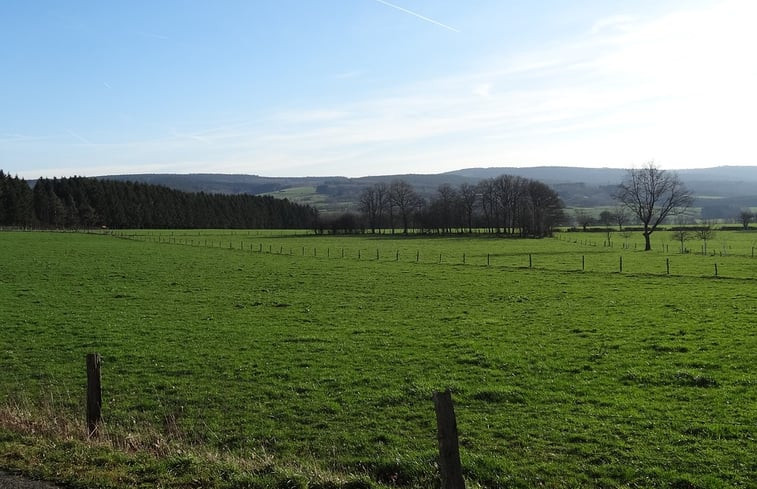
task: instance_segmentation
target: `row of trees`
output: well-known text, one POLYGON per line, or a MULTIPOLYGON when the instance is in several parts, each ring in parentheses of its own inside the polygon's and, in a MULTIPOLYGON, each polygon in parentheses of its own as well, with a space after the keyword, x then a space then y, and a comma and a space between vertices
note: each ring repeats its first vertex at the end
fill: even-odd
POLYGON ((0 170, 0 226, 63 228, 86 228, 106 226, 112 228, 309 228, 317 218, 317 212, 310 207, 267 196, 207 194, 182 192, 161 186, 130 182, 121 182, 78 177, 57 179, 39 179, 32 189, 25 180, 7 175, 0 170))
POLYGON ((464 183, 457 187, 447 184, 441 184, 429 199, 422 198, 411 185, 403 180, 396 180, 389 184, 379 183, 365 189, 360 195, 358 205, 366 226, 373 234, 383 229, 401 229, 404 234, 411 228, 426 232, 450 233, 467 231, 472 232, 473 228, 483 228, 493 233, 501 233, 522 236, 548 236, 555 226, 563 224, 565 220, 563 205, 556 192, 542 182, 510 175, 502 175, 498 177, 484 180, 475 185, 464 183))

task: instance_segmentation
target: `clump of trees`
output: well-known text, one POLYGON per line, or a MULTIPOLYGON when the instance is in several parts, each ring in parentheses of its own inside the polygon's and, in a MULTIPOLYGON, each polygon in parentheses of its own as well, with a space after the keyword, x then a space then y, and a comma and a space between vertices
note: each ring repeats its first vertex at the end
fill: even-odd
POLYGON ((564 207, 556 192, 544 183, 511 175, 502 175, 498 177, 484 180, 475 185, 464 183, 456 187, 449 184, 441 184, 432 195, 424 198, 409 184, 402 180, 395 180, 389 184, 377 183, 365 189, 359 197, 358 207, 367 228, 374 234, 386 229, 393 233, 397 229, 406 234, 410 229, 430 233, 473 232, 473 228, 482 228, 491 233, 539 237, 550 235, 555 227, 565 222, 564 207))
POLYGON ((314 208, 267 196, 231 195, 183 192, 156 185, 78 177, 55 179, 39 179, 32 189, 24 179, 12 178, 0 171, 0 226, 59 228, 87 228, 104 226, 114 228, 310 228, 318 217, 314 208))

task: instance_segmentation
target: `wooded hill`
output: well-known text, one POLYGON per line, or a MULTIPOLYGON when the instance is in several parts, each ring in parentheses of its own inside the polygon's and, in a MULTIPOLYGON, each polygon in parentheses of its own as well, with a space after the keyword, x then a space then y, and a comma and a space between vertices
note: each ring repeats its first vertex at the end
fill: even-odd
MULTIPOLYGON (((264 177, 252 175, 192 174, 144 174, 109 176, 102 178, 158 184, 189 192, 215 192, 229 194, 266 194, 312 205, 322 211, 331 212, 355 211, 362 191, 372 185, 400 180, 407 182, 423 197, 431 197, 442 184, 457 186, 464 183, 476 184, 485 179, 505 174, 544 182, 556 191, 567 207, 594 207, 613 206, 612 193, 625 175, 625 170, 604 168, 544 167, 525 168, 509 167, 472 168, 437 174, 408 174, 375 176, 355 178, 339 177, 264 177)), ((714 168, 677 171, 679 176, 696 197, 694 206, 701 209, 702 218, 730 218, 742 207, 757 207, 757 166, 722 166, 714 168)))
POLYGON ((317 217, 317 211, 311 207, 268 196, 215 194, 200 192, 184 192, 163 186, 136 182, 77 177, 56 179, 39 179, 31 187, 25 180, 9 176, 0 169, 0 226, 58 228, 88 228, 105 226, 111 228, 310 228, 317 217))

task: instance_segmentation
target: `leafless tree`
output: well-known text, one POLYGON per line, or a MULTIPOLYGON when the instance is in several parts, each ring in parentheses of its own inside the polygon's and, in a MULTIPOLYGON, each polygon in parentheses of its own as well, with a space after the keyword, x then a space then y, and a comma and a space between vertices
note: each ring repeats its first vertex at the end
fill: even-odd
POLYGON ((649 162, 639 169, 629 169, 623 182, 619 185, 615 198, 643 223, 643 235, 645 239, 645 251, 651 250, 651 243, 650 236, 669 215, 681 213, 692 204, 693 198, 691 193, 680 180, 676 174, 661 169, 653 162, 649 162))
POLYGON ((585 210, 581 209, 576 209, 574 212, 575 219, 577 224, 582 227, 582 231, 586 231, 588 226, 592 225, 595 221, 594 217, 585 210))
POLYGON ((673 239, 680 242, 681 250, 681 254, 685 254, 685 241, 692 239, 692 232, 682 228, 674 230, 672 234, 673 239))
POLYGON ((623 205, 619 205, 615 207, 613 212, 614 222, 618 225, 618 229, 622 231, 623 227, 629 220, 628 211, 623 205))
POLYGON ((437 190, 437 196, 436 201, 439 214, 439 221, 443 232, 451 233, 456 220, 457 220, 455 215, 457 206, 458 194, 456 190, 452 185, 446 183, 439 186, 437 190))
POLYGON ((749 209, 742 209, 738 215, 738 220, 742 225, 744 230, 748 229, 750 224, 755 217, 755 214, 749 209))
POLYGON ((703 254, 707 254, 707 241, 711 240, 715 238, 715 232, 711 225, 709 224, 696 230, 695 233, 695 237, 703 241, 703 246, 702 250, 703 254))
POLYGON ((394 180, 389 187, 389 197, 392 205, 396 207, 402 220, 403 230, 404 235, 408 233, 410 218, 415 210, 419 207, 422 201, 412 186, 404 180, 394 180))
POLYGON ((374 235, 377 229, 381 226, 382 215, 386 205, 386 184, 380 183, 367 188, 360 194, 358 204, 359 210, 367 217, 368 225, 374 235))
POLYGON ((472 225, 475 206, 478 199, 477 194, 477 187, 468 183, 462 183, 459 188, 460 203, 467 227, 469 233, 472 233, 472 225))
POLYGON ((486 179, 479 182, 477 189, 481 196, 480 200, 480 204, 484 215, 487 231, 491 233, 494 232, 498 219, 498 207, 496 201, 496 194, 493 179, 486 179))

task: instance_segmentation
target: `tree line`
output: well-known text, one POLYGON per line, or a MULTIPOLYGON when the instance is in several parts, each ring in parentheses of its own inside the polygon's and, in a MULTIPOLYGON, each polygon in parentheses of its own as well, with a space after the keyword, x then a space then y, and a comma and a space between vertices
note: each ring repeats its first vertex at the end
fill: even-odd
POLYGON ((103 180, 82 177, 39 179, 32 188, 24 179, 12 177, 0 170, 0 226, 56 228, 88 228, 104 226, 110 228, 280 228, 299 229, 311 227, 317 218, 317 211, 311 207, 268 196, 209 194, 204 192, 189 193, 149 184, 103 180))
POLYGON ((441 184, 432 195, 424 198, 406 181, 399 179, 389 183, 377 183, 363 190, 359 197, 358 208, 360 215, 347 214, 319 220, 320 232, 351 232, 357 230, 368 231, 372 233, 389 232, 401 232, 407 234, 412 228, 415 232, 436 233, 471 232, 475 229, 483 229, 487 232, 517 236, 541 237, 550 235, 555 227, 564 223, 565 219, 562 202, 555 191, 542 182, 511 175, 503 175, 483 180, 476 185, 464 183, 456 187, 449 184, 441 184))

